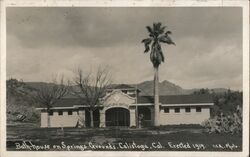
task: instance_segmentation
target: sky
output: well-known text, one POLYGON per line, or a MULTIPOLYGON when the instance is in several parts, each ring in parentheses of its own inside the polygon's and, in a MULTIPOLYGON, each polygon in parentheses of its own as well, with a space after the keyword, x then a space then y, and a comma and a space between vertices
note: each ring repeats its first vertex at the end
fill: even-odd
POLYGON ((68 80, 75 76, 74 72, 77 68, 81 68, 84 72, 96 70, 98 66, 109 66, 115 83, 139 83, 143 81, 152 80, 154 73, 152 63, 150 62, 149 53, 143 53, 145 47, 140 41, 147 37, 148 33, 145 26, 151 25, 155 22, 160 22, 168 27, 166 29, 172 32, 171 37, 177 46, 166 44, 162 45, 165 58, 165 62, 160 65, 159 75, 160 81, 167 80, 176 84, 186 89, 195 88, 228 88, 242 91, 242 10, 238 7, 168 7, 154 7, 142 8, 134 7, 130 8, 90 7, 48 7, 31 7, 27 8, 23 7, 12 7, 7 9, 7 78, 16 78, 28 82, 34 81, 39 82, 43 81, 48 82, 56 75, 64 75, 68 80))

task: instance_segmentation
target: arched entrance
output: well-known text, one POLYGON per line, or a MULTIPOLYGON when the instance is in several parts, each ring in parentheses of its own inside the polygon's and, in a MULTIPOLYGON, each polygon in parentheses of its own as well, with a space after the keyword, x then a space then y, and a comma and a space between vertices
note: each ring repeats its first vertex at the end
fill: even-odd
POLYGON ((116 108, 111 108, 107 110, 106 109, 105 116, 106 126, 129 126, 130 124, 130 114, 128 109, 123 108, 119 107, 114 107, 116 108))

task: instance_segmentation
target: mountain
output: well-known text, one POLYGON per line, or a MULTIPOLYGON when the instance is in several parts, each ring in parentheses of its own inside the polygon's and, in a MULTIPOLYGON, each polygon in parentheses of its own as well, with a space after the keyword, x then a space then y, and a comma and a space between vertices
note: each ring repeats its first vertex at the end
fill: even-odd
MULTIPOLYGON (((183 89, 179 86, 166 80, 165 80, 159 83, 159 95, 177 95, 186 94, 184 89, 183 89)), ((137 88, 141 90, 141 95, 153 95, 154 83, 153 81, 147 81, 137 84, 137 88)), ((134 84, 133 86, 135 86, 134 84)))
MULTIPOLYGON (((159 95, 180 95, 191 94, 195 92, 200 90, 199 88, 189 89, 184 89, 181 87, 173 83, 166 80, 159 82, 159 95)), ((145 81, 138 84, 128 84, 131 86, 136 87, 141 90, 140 96, 141 95, 153 95, 153 84, 154 86, 153 80, 151 81, 145 81)), ((35 89, 40 89, 38 88, 44 85, 49 83, 41 82, 25 82, 27 85, 35 89)), ((209 92, 222 93, 226 92, 228 90, 224 88, 215 88, 213 89, 209 89, 209 92)), ((114 86, 118 85, 120 84, 116 84, 114 86)))
MULTIPOLYGON (((173 83, 166 80, 159 82, 159 95, 183 95, 194 94, 192 93, 202 90, 198 88, 190 89, 184 89, 181 87, 173 83)), ((153 95, 153 84, 154 84, 153 80, 151 81, 145 81, 138 84, 137 84, 137 88, 141 90, 140 96, 141 95, 153 95)), ((209 92, 222 93, 226 92, 229 89, 221 88, 214 88, 212 89, 208 89, 209 92)), ((131 85, 135 87, 136 87, 136 85, 131 85)))
POLYGON ((36 89, 40 89, 42 86, 51 84, 52 86, 53 84, 53 83, 39 82, 25 82, 26 85, 32 88, 36 89))
POLYGON ((7 123, 8 125, 14 122, 21 121, 39 121, 39 114, 40 114, 36 109, 36 104, 34 104, 31 97, 29 96, 38 91, 32 86, 28 85, 25 82, 19 81, 15 79, 10 79, 6 81, 7 91, 7 103, 6 107, 7 113, 7 123))

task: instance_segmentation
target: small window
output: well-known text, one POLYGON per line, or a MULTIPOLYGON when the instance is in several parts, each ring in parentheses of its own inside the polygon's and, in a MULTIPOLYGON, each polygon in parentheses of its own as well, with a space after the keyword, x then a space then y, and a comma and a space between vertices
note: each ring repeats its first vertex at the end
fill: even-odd
POLYGON ((59 111, 58 114, 59 115, 63 115, 63 111, 59 111))
POLYGON ((196 107, 196 112, 201 112, 201 107, 196 107))
POLYGON ((135 94, 135 91, 127 91, 127 94, 135 94))
POLYGON ((191 112, 190 107, 186 107, 185 110, 185 112, 190 112, 190 110, 191 112))
POLYGON ((175 108, 175 113, 179 113, 180 112, 180 108, 175 108))
POLYGON ((49 115, 52 116, 53 116, 53 111, 49 111, 49 115))
POLYGON ((72 115, 72 111, 68 111, 68 115, 72 115))
POLYGON ((129 92, 126 90, 121 91, 126 94, 129 92))
POLYGON ((169 113, 169 108, 164 108, 164 113, 169 113))

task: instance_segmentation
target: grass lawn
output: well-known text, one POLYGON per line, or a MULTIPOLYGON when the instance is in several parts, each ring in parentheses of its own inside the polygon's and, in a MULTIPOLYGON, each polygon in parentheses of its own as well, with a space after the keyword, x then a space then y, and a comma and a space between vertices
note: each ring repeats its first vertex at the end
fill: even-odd
POLYGON ((7 150, 14 151, 16 150, 21 151, 35 150, 44 151, 53 150, 58 151, 65 150, 63 151, 72 150, 77 151, 92 150, 97 151, 101 150, 110 151, 129 151, 133 150, 138 151, 242 151, 242 135, 220 134, 210 134, 205 132, 203 128, 195 126, 168 126, 138 129, 122 128, 99 128, 95 129, 79 128, 64 128, 63 130, 56 128, 39 128, 39 126, 28 124, 15 124, 7 127, 7 150))

